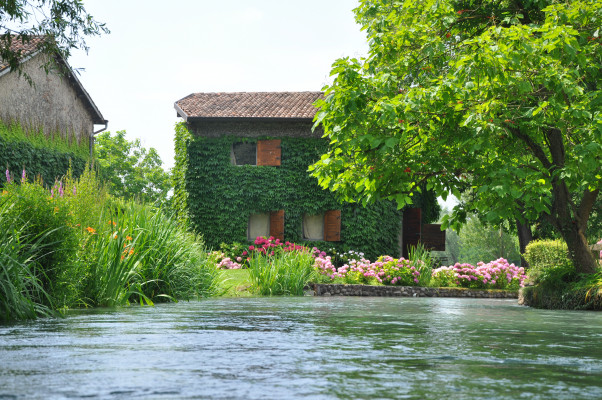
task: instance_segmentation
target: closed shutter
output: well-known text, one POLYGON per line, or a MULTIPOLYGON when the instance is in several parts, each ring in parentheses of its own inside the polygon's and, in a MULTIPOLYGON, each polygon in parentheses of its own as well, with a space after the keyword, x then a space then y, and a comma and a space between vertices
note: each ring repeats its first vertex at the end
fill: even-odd
POLYGON ((324 217, 324 241, 340 241, 341 239, 340 231, 341 231, 341 210, 330 210, 325 212, 324 217))
POLYGON ((424 246, 427 249, 435 251, 445 251, 445 245, 446 231, 441 229, 441 224, 426 224, 422 226, 422 231, 421 242, 424 246))
POLYGON ((404 210, 403 215, 402 237, 403 245, 402 253, 403 257, 407 259, 410 246, 417 246, 421 237, 421 208, 409 208, 404 210))
POLYGON ((281 166, 281 139, 275 139, 273 140, 259 140, 257 143, 257 166, 281 166))
POLYGON ((280 239, 280 241, 284 241, 284 210, 277 210, 279 211, 274 211, 270 213, 270 236, 272 236, 276 239, 280 239))

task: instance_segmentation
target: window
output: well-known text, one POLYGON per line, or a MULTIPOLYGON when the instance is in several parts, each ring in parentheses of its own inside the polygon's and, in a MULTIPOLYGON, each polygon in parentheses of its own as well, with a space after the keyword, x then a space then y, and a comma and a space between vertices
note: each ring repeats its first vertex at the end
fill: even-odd
POLYGON ((318 241, 322 240, 327 241, 340 241, 341 221, 341 210, 330 210, 320 214, 303 214, 303 238, 306 240, 318 241))
POLYGON ((303 239, 308 240, 316 241, 320 241, 324 240, 324 213, 312 215, 308 214, 303 214, 303 239))
POLYGON ((270 166, 281 166, 281 139, 275 139, 273 140, 258 140, 256 143, 252 142, 234 142, 231 149, 231 161, 232 165, 247 165, 270 166))
POLYGON ((277 239, 284 240, 284 209, 267 213, 262 213, 252 214, 249 216, 247 233, 248 240, 254 240, 259 236, 263 236, 268 237, 272 236, 277 239))
POLYGON ((249 216, 247 234, 249 240, 255 240, 256 237, 263 236, 269 236, 270 228, 270 213, 262 213, 260 214, 252 214, 249 216))
POLYGON ((256 165, 256 143, 246 142, 237 142, 233 143, 231 151, 231 161, 233 165, 256 165))

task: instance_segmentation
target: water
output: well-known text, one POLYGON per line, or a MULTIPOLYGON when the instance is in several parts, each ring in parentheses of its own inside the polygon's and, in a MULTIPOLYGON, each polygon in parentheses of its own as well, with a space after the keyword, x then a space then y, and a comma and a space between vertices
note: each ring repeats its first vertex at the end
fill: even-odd
POLYGON ((602 313, 545 311, 516 306, 516 300, 421 298, 302 298, 220 299, 145 307, 77 312, 63 319, 50 319, 0 326, 0 399, 292 399, 521 399, 602 399, 602 313))

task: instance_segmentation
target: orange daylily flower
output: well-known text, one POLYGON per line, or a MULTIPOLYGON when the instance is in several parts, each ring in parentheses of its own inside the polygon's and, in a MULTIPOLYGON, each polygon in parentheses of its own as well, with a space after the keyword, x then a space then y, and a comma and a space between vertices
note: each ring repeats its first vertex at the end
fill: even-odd
POLYGON ((87 227, 86 229, 89 233, 94 234, 96 233, 96 230, 95 229, 91 227, 87 227))

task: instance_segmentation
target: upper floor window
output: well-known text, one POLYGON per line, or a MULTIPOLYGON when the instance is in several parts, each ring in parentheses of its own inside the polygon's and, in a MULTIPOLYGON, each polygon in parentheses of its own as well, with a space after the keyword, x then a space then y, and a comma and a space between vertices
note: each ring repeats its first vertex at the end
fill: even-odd
POLYGON ((234 142, 231 149, 231 163, 234 165, 247 165, 270 166, 281 166, 281 139, 274 139, 272 140, 259 140, 256 142, 234 142))
POLYGON ((237 142, 233 144, 231 150, 231 161, 233 165, 257 165, 257 148, 256 143, 252 142, 237 142))

